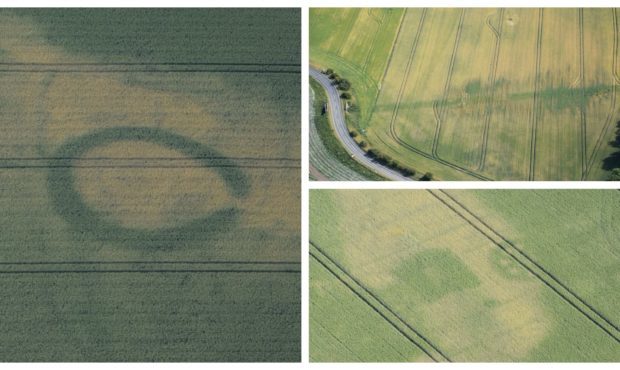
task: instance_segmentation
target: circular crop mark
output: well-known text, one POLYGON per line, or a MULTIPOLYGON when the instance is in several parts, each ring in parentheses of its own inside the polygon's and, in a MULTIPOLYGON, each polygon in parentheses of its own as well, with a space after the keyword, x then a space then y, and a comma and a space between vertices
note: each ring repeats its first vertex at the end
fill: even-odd
POLYGON ((87 205, 75 184, 73 162, 93 148, 104 146, 119 141, 138 141, 151 143, 175 150, 206 167, 212 167, 223 180, 231 196, 241 198, 249 192, 249 179, 232 160, 226 158, 216 151, 201 143, 163 129, 142 127, 116 127, 96 131, 70 140, 60 147, 54 156, 55 160, 48 177, 48 188, 54 209, 74 228, 82 235, 108 241, 120 242, 135 247, 149 249, 177 246, 181 243, 193 240, 203 241, 216 234, 229 231, 236 225, 240 211, 235 207, 222 208, 180 226, 151 229, 130 228, 104 219, 101 214, 87 205))

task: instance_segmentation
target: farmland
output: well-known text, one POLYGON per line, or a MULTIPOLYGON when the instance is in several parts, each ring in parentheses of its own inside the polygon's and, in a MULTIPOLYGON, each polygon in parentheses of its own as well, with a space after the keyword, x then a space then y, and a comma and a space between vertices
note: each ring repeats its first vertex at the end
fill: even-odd
POLYGON ((310 63, 320 69, 330 68, 351 82, 353 101, 358 109, 348 114, 349 125, 357 129, 371 147, 420 172, 432 172, 436 178, 446 180, 605 180, 614 166, 620 166, 613 160, 617 123, 620 119, 617 90, 620 79, 618 60, 618 9, 469 9, 446 8, 420 9, 320 9, 310 10, 310 63))
POLYGON ((300 361, 300 160, 299 156, 300 76, 300 10, 281 9, 19 9, 0 10, 0 210, 0 276, 3 301, 0 324, 0 361, 300 361))
POLYGON ((578 362, 618 361, 620 347, 618 277, 620 234, 618 227, 620 192, 612 190, 312 190, 310 196, 310 361, 429 361, 446 362, 491 361, 578 362))

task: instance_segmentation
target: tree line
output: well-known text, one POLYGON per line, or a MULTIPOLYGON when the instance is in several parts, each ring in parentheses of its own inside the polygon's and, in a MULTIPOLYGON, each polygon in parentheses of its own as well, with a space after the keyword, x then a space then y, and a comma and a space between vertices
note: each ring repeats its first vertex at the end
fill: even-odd
MULTIPOLYGON (((375 161, 398 172, 407 177, 412 177, 416 175, 416 170, 401 163, 384 153, 375 148, 370 147, 366 141, 362 139, 360 134, 354 129, 350 129, 349 134, 366 154, 375 161)), ((328 68, 323 73, 328 76, 332 83, 340 92, 340 98, 348 102, 353 99, 350 91, 352 87, 350 81, 342 77, 332 69, 328 68)), ((433 174, 428 172, 420 177, 420 181, 431 181, 433 178, 433 174)))

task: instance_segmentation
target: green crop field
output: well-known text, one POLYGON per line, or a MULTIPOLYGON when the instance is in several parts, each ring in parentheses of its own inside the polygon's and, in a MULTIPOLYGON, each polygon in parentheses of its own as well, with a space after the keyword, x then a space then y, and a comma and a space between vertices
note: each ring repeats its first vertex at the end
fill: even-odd
POLYGON ((620 83, 618 10, 610 8, 574 9, 409 8, 403 9, 316 8, 310 10, 310 63, 320 69, 330 68, 351 82, 353 99, 358 109, 348 115, 349 124, 357 128, 371 147, 420 172, 432 172, 439 180, 605 180, 613 168, 619 167, 617 130, 620 118, 617 90, 620 83))
POLYGON ((1 9, 0 14, 0 258, 1 313, 0 328, 0 361, 299 361, 301 356, 300 277, 300 9, 1 9))
POLYGON ((464 362, 473 361, 596 362, 620 360, 620 297, 618 293, 620 257, 620 191, 610 190, 312 190, 310 196, 310 359, 315 362, 336 361, 443 361, 464 362))

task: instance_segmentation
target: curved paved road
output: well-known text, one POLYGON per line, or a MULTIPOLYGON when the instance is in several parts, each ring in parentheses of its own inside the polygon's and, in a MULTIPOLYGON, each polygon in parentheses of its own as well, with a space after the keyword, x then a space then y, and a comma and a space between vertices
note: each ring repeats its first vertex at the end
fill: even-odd
POLYGON ((332 125, 340 141, 349 154, 358 162, 387 179, 401 181, 412 181, 412 179, 404 176, 398 172, 393 170, 374 161, 366 155, 366 154, 357 144, 349 134, 344 115, 344 110, 342 106, 338 90, 331 84, 331 80, 328 77, 312 67, 309 67, 310 76, 320 83, 326 91, 329 99, 329 111, 332 125))

